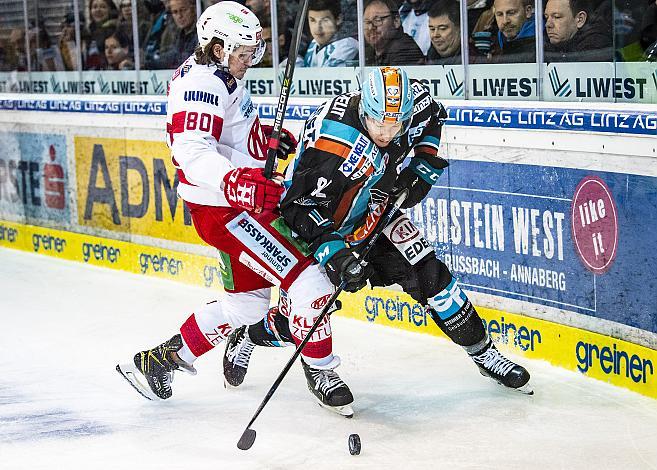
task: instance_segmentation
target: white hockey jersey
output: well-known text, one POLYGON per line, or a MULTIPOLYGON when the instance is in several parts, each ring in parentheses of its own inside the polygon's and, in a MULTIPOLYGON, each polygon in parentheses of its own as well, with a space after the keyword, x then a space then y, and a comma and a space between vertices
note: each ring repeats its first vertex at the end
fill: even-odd
POLYGON ((177 169, 179 178, 178 193, 183 200, 199 204, 215 206, 229 206, 223 192, 223 178, 231 170, 238 167, 264 167, 267 153, 267 139, 261 127, 256 108, 248 91, 230 74, 215 66, 199 65, 191 55, 175 72, 169 85, 167 105, 167 143, 171 150, 173 162, 177 169))

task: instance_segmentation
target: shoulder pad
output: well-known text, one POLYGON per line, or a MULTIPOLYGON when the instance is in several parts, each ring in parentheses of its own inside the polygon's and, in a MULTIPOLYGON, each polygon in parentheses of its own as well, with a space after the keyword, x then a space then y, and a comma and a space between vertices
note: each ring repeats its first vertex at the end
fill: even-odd
POLYGON ((429 88, 425 85, 419 80, 415 79, 411 79, 411 86, 413 90, 415 101, 419 98, 421 98, 425 95, 430 95, 430 93, 429 88))
POLYGON ((224 83, 229 94, 233 93, 237 87, 237 81, 231 74, 220 69, 217 69, 214 73, 214 75, 220 78, 224 83))

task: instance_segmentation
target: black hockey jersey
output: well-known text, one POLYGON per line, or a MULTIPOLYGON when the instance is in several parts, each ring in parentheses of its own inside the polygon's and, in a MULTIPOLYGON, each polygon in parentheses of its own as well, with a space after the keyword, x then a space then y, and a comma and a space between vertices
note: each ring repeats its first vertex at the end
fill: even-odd
POLYGON ((428 160, 437 159, 442 126, 447 116, 443 106, 432 98, 426 86, 417 80, 411 80, 414 97, 414 107, 412 119, 407 131, 396 138, 385 148, 379 148, 371 141, 359 115, 360 92, 349 93, 338 96, 322 105, 309 117, 304 126, 295 158, 286 169, 285 180, 286 192, 281 202, 281 214, 292 230, 308 243, 316 259, 322 264, 347 243, 353 245, 365 240, 373 230, 384 211, 405 157, 412 151, 428 160))

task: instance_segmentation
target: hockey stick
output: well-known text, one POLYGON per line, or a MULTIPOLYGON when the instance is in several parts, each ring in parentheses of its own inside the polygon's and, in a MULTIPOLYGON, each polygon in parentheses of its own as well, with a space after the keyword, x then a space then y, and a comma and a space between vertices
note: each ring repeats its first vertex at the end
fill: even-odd
MULTIPOLYGON (((344 289, 347 282, 342 281, 335 292, 329 299, 316 320, 302 341, 297 347, 294 353, 276 379, 245 429, 238 442, 237 447, 242 450, 247 450, 251 448, 256 438, 256 431, 250 428, 277 389, 295 361, 318 327, 322 322, 333 304, 344 289)), ((365 268, 367 256, 377 240, 385 228, 392 220, 408 196, 408 190, 404 190, 397 197, 389 211, 379 223, 374 230, 361 253, 359 255, 361 268, 365 268)))
POLYGON ((271 179, 277 160, 277 152, 288 100, 291 91, 292 81, 296 60, 300 45, 305 19, 307 13, 309 0, 303 0, 303 4, 297 13, 294 26, 295 35, 289 49, 287 61, 276 111, 273 128, 268 143, 267 158, 265 166, 264 175, 267 179, 271 179))

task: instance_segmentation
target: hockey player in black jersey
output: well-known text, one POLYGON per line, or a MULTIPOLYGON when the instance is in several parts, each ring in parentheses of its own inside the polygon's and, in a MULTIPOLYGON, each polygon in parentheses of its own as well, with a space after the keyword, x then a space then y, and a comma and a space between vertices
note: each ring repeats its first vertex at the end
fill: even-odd
MULTIPOLYGON (((442 126, 447 116, 444 107, 434 100, 420 81, 409 79, 403 70, 393 67, 373 69, 360 92, 343 94, 323 104, 309 117, 302 131, 297 155, 287 168, 285 179, 286 191, 281 202, 281 214, 289 226, 305 243, 332 283, 337 286, 345 279, 347 292, 355 292, 366 286, 386 286, 397 284, 416 301, 426 307, 434 321, 451 340, 464 348, 482 374, 509 388, 531 394, 530 376, 525 368, 505 358, 497 349, 489 337, 476 310, 445 264, 436 257, 433 247, 418 234, 410 243, 421 240, 423 248, 420 253, 408 249, 407 237, 397 235, 419 232, 405 214, 400 213, 385 230, 369 254, 367 269, 356 273, 351 268, 357 264, 359 244, 369 236, 397 191, 408 189, 409 195, 402 208, 409 208, 423 200, 448 164, 438 153, 442 126), (407 166, 397 171, 410 153, 407 166)), ((276 346, 293 344, 285 315, 285 291, 281 303, 260 323, 238 329, 228 341, 224 358, 224 374, 227 385, 237 386, 243 381, 254 345, 276 346)))

